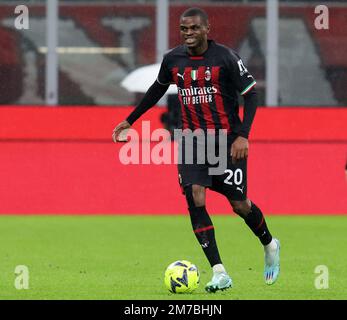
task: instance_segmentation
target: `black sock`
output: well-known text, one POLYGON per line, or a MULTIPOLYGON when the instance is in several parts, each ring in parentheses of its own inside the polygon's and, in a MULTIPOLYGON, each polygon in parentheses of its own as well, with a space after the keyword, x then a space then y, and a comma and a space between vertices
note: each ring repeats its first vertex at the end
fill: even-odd
POLYGON ((213 225, 205 206, 200 207, 193 207, 189 208, 190 215, 193 228, 193 230, 211 266, 222 263, 220 257, 215 238, 214 226, 213 225))
POLYGON ((251 212, 246 216, 245 221, 246 223, 253 232, 260 240, 263 245, 266 245, 270 243, 272 239, 272 235, 268 229, 265 219, 260 209, 253 203, 251 203, 251 212))

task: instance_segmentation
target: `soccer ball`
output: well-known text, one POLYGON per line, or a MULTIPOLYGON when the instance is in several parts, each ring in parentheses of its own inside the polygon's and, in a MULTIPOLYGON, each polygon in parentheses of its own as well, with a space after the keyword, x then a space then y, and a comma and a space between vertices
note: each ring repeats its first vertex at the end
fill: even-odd
POLYGON ((165 277, 164 279, 165 285, 170 292, 175 293, 190 293, 194 291, 199 285, 200 277, 198 269, 195 265, 188 261, 184 260, 179 260, 170 264, 167 268, 165 272, 165 277))

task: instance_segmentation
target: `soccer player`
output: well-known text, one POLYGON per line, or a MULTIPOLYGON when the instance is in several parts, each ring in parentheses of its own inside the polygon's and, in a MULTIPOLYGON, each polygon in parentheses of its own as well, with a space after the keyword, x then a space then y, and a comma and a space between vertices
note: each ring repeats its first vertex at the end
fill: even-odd
POLYGON ((267 226, 263 213, 247 196, 247 161, 249 144, 248 138, 257 107, 257 102, 255 86, 256 82, 243 63, 240 57, 232 50, 207 38, 210 28, 207 15, 204 10, 197 8, 190 8, 183 13, 180 18, 180 31, 183 44, 165 53, 157 79, 149 89, 142 100, 126 120, 117 125, 113 132, 113 141, 119 141, 120 132, 129 128, 138 118, 159 101, 172 82, 178 86, 178 94, 181 105, 182 123, 183 129, 200 129, 204 131, 224 129, 227 133, 227 142, 228 150, 227 169, 220 175, 211 175, 208 170, 211 166, 210 162, 189 164, 183 163, 178 165, 180 182, 186 198, 194 232, 212 268, 213 274, 211 281, 205 287, 206 291, 213 292, 226 289, 232 287, 232 281, 225 268, 220 257, 215 237, 214 227, 205 206, 206 188, 209 188, 226 196, 236 214, 243 218, 246 224, 259 239, 264 248, 265 258, 264 279, 266 284, 272 285, 278 277, 280 269, 279 257, 280 247, 279 241, 272 236, 267 226), (244 97, 244 117, 242 122, 238 114, 239 109, 237 91, 244 97))

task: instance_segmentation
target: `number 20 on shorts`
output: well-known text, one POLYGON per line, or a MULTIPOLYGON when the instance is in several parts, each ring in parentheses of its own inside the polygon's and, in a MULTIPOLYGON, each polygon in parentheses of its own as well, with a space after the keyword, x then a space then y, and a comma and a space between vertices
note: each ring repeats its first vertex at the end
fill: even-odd
POLYGON ((223 172, 225 173, 229 174, 228 175, 224 181, 225 184, 231 185, 235 184, 236 185, 241 185, 243 180, 243 173, 241 169, 239 168, 234 171, 234 173, 231 169, 227 169, 223 172), (233 178, 233 182, 232 180, 233 178))

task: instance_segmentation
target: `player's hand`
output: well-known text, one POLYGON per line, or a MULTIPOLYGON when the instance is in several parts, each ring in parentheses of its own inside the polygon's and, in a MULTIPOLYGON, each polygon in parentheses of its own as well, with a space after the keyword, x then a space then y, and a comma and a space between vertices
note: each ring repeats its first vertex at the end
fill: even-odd
POLYGON ((113 131, 112 137, 114 142, 127 142, 126 134, 127 130, 128 129, 132 126, 125 120, 118 124, 113 131))
POLYGON ((240 136, 236 138, 231 147, 231 149, 232 163, 235 164, 238 160, 247 159, 248 155, 249 144, 247 139, 243 137, 240 136))

